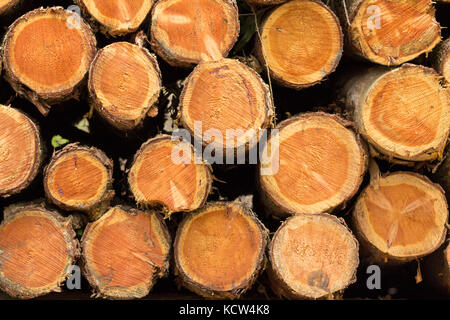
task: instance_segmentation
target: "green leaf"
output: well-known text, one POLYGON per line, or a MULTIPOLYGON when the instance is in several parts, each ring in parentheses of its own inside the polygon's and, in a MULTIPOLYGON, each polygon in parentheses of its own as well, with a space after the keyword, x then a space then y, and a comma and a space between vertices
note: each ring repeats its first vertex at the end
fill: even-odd
POLYGON ((51 143, 54 148, 57 148, 62 146, 70 142, 70 141, 66 139, 59 135, 55 135, 57 136, 53 136, 51 140, 51 143))
POLYGON ((86 118, 84 118, 73 126, 77 127, 76 128, 84 132, 89 133, 90 133, 89 122, 90 121, 86 118))

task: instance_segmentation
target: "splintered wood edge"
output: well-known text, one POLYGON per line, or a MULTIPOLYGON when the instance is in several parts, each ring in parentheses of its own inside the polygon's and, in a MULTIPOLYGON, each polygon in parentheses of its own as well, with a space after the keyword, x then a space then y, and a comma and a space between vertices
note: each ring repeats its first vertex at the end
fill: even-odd
MULTIPOLYGON (((156 28, 157 14, 160 14, 160 11, 166 8, 166 3, 173 1, 184 1, 182 0, 157 0, 153 6, 151 13, 150 31, 149 31, 152 50, 158 54, 162 58, 171 66, 189 68, 201 62, 197 58, 189 57, 179 53, 174 49, 167 45, 167 35, 165 31, 159 30, 156 28), (157 31, 159 35, 156 35, 157 31)), ((229 35, 229 44, 222 52, 223 57, 227 57, 233 47, 238 39, 240 27, 238 9, 236 0, 220 0, 223 5, 228 7, 228 16, 233 19, 227 19, 229 25, 231 20, 235 23, 235 30, 233 30, 233 34, 229 35)), ((218 0, 210 0, 214 2, 218 0)))
POLYGON ((186 216, 180 224, 177 230, 174 245, 174 269, 175 274, 182 285, 191 291, 207 299, 238 299, 252 286, 260 274, 265 270, 267 262, 266 249, 270 240, 269 236, 269 232, 257 217, 255 213, 251 209, 235 200, 234 202, 212 202, 186 216), (241 215, 260 230, 261 241, 259 251, 254 270, 250 277, 230 290, 224 291, 215 290, 199 283, 190 278, 181 267, 179 253, 180 239, 186 228, 193 220, 200 215, 216 210, 231 208, 232 206, 237 207, 241 215))
POLYGON ((308 0, 305 2, 311 2, 316 4, 328 12, 335 22, 339 33, 338 48, 335 57, 331 56, 325 67, 316 71, 315 76, 320 75, 319 79, 306 83, 297 83, 293 81, 290 81, 282 75, 275 72, 266 62, 266 58, 270 51, 268 47, 262 43, 261 39, 264 39, 264 31, 271 28, 266 27, 269 19, 282 9, 283 6, 292 5, 296 0, 285 3, 287 1, 278 1, 278 3, 284 3, 271 10, 264 19, 260 25, 261 34, 261 38, 257 37, 255 43, 255 54, 262 65, 267 65, 271 77, 278 83, 283 86, 298 90, 313 86, 321 82, 326 80, 326 77, 335 71, 342 57, 344 44, 344 35, 338 18, 332 10, 326 5, 318 0, 308 0), (326 72, 323 70, 328 69, 326 72))
POLYGON ((156 212, 150 211, 144 211, 137 209, 120 206, 116 206, 109 209, 102 217, 95 221, 88 224, 81 239, 81 245, 82 249, 81 256, 82 262, 81 267, 83 274, 93 289, 93 297, 100 298, 117 300, 142 298, 149 294, 149 293, 158 279, 166 276, 169 270, 169 261, 171 249, 171 238, 168 230, 162 218, 156 212), (109 219, 113 216, 116 210, 120 210, 120 212, 131 216, 135 216, 139 214, 149 215, 151 220, 157 223, 159 230, 155 230, 162 249, 165 250, 165 256, 162 268, 156 268, 151 279, 146 279, 141 283, 129 288, 122 287, 104 288, 99 285, 99 275, 94 272, 95 267, 91 266, 90 260, 86 248, 90 247, 91 242, 94 240, 90 235, 91 231, 103 225, 109 219))
MULTIPOLYGON (((344 195, 338 193, 334 195, 334 201, 330 203, 330 198, 315 204, 309 205, 299 205, 288 199, 279 192, 279 189, 273 175, 262 175, 262 166, 270 166, 271 164, 266 165, 260 164, 258 167, 258 185, 260 193, 263 197, 263 201, 268 211, 272 214, 283 216, 294 214, 307 213, 321 213, 326 211, 333 210, 343 205, 356 194, 362 182, 368 166, 368 157, 366 148, 359 136, 351 129, 352 123, 344 120, 337 115, 320 112, 311 112, 295 116, 285 120, 278 124, 277 129, 280 130, 279 139, 279 143, 299 131, 294 128, 301 123, 301 128, 305 127, 302 123, 306 123, 311 119, 320 118, 341 127, 353 137, 354 141, 354 145, 353 152, 356 157, 349 157, 350 161, 359 158, 359 168, 352 190, 348 194, 344 195), (287 136, 283 132, 288 132, 287 136)), ((264 148, 264 154, 268 154, 265 149, 270 145, 270 137, 264 148)), ((311 128, 315 126, 306 126, 311 128)), ((349 174, 346 178, 349 179, 349 174)))
POLYGON ((372 184, 366 187, 362 192, 355 205, 352 216, 352 222, 355 227, 355 233, 362 242, 364 248, 369 250, 365 253, 373 256, 374 261, 383 262, 390 260, 394 263, 409 261, 428 255, 440 247, 445 240, 447 229, 446 225, 448 218, 448 206, 444 192, 440 186, 431 182, 427 177, 411 172, 402 172, 400 171, 382 176, 372 187, 395 185, 406 182, 405 178, 409 179, 409 184, 414 186, 425 192, 429 195, 433 195, 434 204, 434 208, 436 215, 435 221, 436 225, 434 234, 429 235, 420 243, 416 245, 399 246, 392 246, 388 248, 386 240, 376 234, 367 218, 367 208, 365 204, 365 196, 372 184), (432 243, 425 248, 421 244, 425 242, 429 243, 431 239, 432 243), (442 229, 439 232, 438 228, 442 229))
POLYGON ((4 77, 10 84, 15 91, 35 105, 44 116, 48 114, 52 104, 56 104, 79 96, 80 87, 86 79, 89 70, 90 64, 95 55, 97 42, 94 34, 89 26, 80 18, 80 28, 77 28, 80 32, 87 45, 85 53, 80 66, 76 75, 72 76, 71 83, 63 88, 59 87, 50 89, 46 92, 36 92, 25 83, 34 82, 20 74, 9 60, 10 56, 9 52, 11 43, 16 34, 16 28, 24 27, 34 19, 38 19, 46 15, 53 16, 61 15, 69 18, 73 14, 61 7, 56 6, 48 8, 38 8, 27 13, 17 19, 8 29, 5 35, 2 43, 3 53, 4 77))
POLYGON ((44 170, 44 188, 46 195, 52 203, 66 210, 73 210, 82 211, 95 214, 96 209, 102 210, 105 205, 107 205, 114 195, 114 192, 112 187, 113 177, 113 163, 102 151, 93 147, 80 146, 78 143, 74 143, 68 145, 54 154, 50 162, 44 170), (48 180, 53 171, 56 164, 66 156, 75 153, 84 153, 99 163, 95 164, 91 161, 92 164, 102 171, 102 178, 105 178, 103 186, 97 193, 93 199, 86 201, 88 203, 82 207, 78 206, 76 200, 64 201, 59 200, 55 197, 55 193, 50 190, 49 182, 48 180))
POLYGON ((0 197, 8 197, 14 194, 18 193, 24 189, 29 186, 36 176, 42 163, 43 157, 40 132, 36 124, 26 115, 17 109, 13 108, 9 106, 5 106, 0 104, 0 112, 6 111, 10 111, 14 114, 9 115, 18 119, 19 117, 26 122, 35 133, 35 138, 34 136, 36 146, 34 153, 34 163, 30 171, 28 176, 23 183, 10 190, 0 190, 0 197))
POLYGON ((149 14, 153 5, 156 0, 143 0, 143 4, 139 11, 132 19, 125 22, 121 22, 120 19, 116 19, 106 16, 99 11, 94 2, 94 0, 73 0, 81 9, 83 13, 88 19, 91 24, 93 24, 95 29, 99 29, 102 33, 113 37, 126 35, 133 32, 136 32, 143 23, 149 14))
MULTIPOLYGON (((20 4, 23 0, 0 0, 0 16, 1 16, 10 12, 11 11, 20 4)), ((1 68, 0 70, 1 72, 1 68)))
POLYGON ((438 74, 433 69, 417 65, 407 63, 398 68, 384 71, 378 71, 378 75, 369 86, 365 94, 361 99, 361 103, 355 107, 355 123, 359 131, 376 150, 390 158, 396 158, 401 160, 414 161, 429 161, 442 157, 450 129, 450 103, 448 97, 448 93, 440 85, 438 74), (440 120, 437 129, 436 137, 430 143, 416 147, 406 146, 395 142, 376 130, 369 120, 372 106, 374 99, 379 92, 376 88, 381 88, 397 74, 400 76, 406 75, 413 70, 419 70, 423 75, 421 79, 429 84, 429 86, 435 88, 438 96, 440 97, 442 109, 440 120))
POLYGON ((204 163, 194 163, 195 159, 194 149, 192 145, 187 143, 172 141, 172 137, 167 135, 161 134, 145 142, 137 152, 134 157, 133 163, 128 175, 128 183, 138 205, 144 206, 153 206, 157 207, 162 205, 164 209, 166 216, 170 216, 174 212, 178 212, 178 211, 185 212, 194 210, 204 205, 212 188, 212 174, 210 166, 204 163), (171 211, 165 204, 157 201, 150 201, 146 200, 143 194, 138 188, 134 178, 137 175, 134 173, 140 169, 139 160, 146 150, 162 143, 166 143, 172 146, 178 146, 182 143, 181 148, 186 148, 190 150, 192 155, 191 160, 191 164, 195 165, 196 169, 197 183, 197 192, 192 204, 187 208, 178 208, 177 211, 171 211))
POLYGON ((357 268, 359 264, 359 244, 352 232, 347 226, 343 219, 326 213, 308 214, 292 216, 285 220, 275 233, 269 246, 269 258, 270 262, 269 277, 272 288, 279 296, 294 299, 323 299, 331 295, 337 294, 345 289, 350 285, 356 282, 356 278, 357 268), (335 226, 337 230, 341 232, 347 239, 348 249, 353 251, 352 258, 349 262, 351 268, 347 271, 346 276, 335 284, 333 289, 328 292, 324 290, 312 289, 310 285, 298 283, 296 288, 291 287, 293 282, 283 276, 280 266, 283 262, 275 251, 275 247, 277 239, 283 230, 296 223, 296 219, 302 225, 316 221, 335 226))
MULTIPOLYGON (((441 40, 441 35, 439 23, 435 19, 434 11, 429 11, 428 13, 432 12, 433 20, 432 18, 433 25, 438 26, 439 30, 433 41, 426 46, 421 48, 414 53, 400 57, 395 58, 393 57, 381 57, 373 52, 373 51, 366 41, 361 26, 367 22, 363 22, 365 14, 369 12, 367 9, 375 1, 359 0, 353 0, 348 8, 342 10, 342 14, 347 11, 350 22, 350 26, 347 27, 349 41, 352 48, 357 54, 369 60, 379 64, 388 66, 399 65, 405 62, 412 60, 422 54, 430 52, 441 40)), ((342 20, 347 21, 347 16, 342 15, 342 20)), ((434 9, 430 0, 430 9, 434 9)), ((415 41, 420 44, 422 40, 415 41)))
POLYGON ((45 287, 41 287, 37 289, 28 288, 14 282, 4 277, 2 272, 0 272, 0 289, 13 297, 23 299, 30 299, 47 294, 51 292, 59 292, 61 291, 60 287, 71 274, 71 268, 80 256, 80 246, 72 226, 72 217, 70 216, 66 218, 54 211, 50 211, 40 204, 33 204, 29 205, 25 204, 15 204, 4 209, 4 219, 0 226, 1 228, 17 218, 29 216, 24 212, 33 213, 32 216, 38 216, 49 219, 53 223, 60 229, 65 239, 67 247, 67 256, 66 265, 63 271, 54 282, 45 287))
MULTIPOLYGON (((90 102, 101 116, 111 124, 120 130, 126 131, 131 130, 139 126, 146 117, 151 109, 156 108, 157 113, 157 104, 162 86, 162 78, 160 69, 156 57, 147 50, 146 48, 126 42, 115 42, 103 48, 98 51, 90 66, 88 80, 88 88, 90 96, 90 102), (146 57, 149 63, 145 67, 147 70, 150 65, 155 74, 154 75, 148 74, 150 84, 152 76, 156 76, 158 84, 158 88, 149 88, 141 113, 137 118, 131 119, 127 119, 115 116, 109 112, 106 107, 110 108, 112 106, 103 94, 95 90, 94 78, 94 74, 99 61, 106 50, 117 50, 116 46, 125 44, 130 45, 133 49, 138 50, 146 57), (154 93, 149 89, 154 89, 154 93)), ((138 64, 143 64, 140 60, 138 64)), ((141 59, 135 59, 136 62, 141 59)))
MULTIPOLYGON (((189 76, 185 79, 185 84, 181 93, 178 107, 182 124, 189 132, 205 146, 209 144, 200 137, 194 135, 194 122, 189 113, 190 98, 195 87, 197 78, 209 69, 219 69, 221 65, 231 67, 241 68, 243 72, 248 72, 248 78, 254 87, 258 86, 262 95, 256 98, 256 104, 259 108, 260 113, 258 122, 255 121, 252 129, 258 130, 267 129, 272 125, 272 121, 275 115, 275 110, 272 102, 270 89, 261 77, 256 71, 244 64, 236 60, 224 58, 223 60, 208 62, 203 62, 196 66, 189 76)), ((245 143, 245 136, 242 140, 238 138, 234 152, 241 147, 244 143, 247 151, 250 146, 249 143, 245 143)), ((227 153, 226 146, 214 144, 217 148, 223 148, 224 154, 225 156, 227 153)), ((223 137, 225 140, 225 133, 223 137)))

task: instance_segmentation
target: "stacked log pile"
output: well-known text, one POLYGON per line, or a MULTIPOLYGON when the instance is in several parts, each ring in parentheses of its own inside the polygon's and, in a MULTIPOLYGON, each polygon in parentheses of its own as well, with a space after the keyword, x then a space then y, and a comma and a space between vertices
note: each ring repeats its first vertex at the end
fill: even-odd
POLYGON ((38 1, 32 4, 17 0, 0 0, 1 49, 0 55, 0 291, 14 298, 29 299, 49 294, 59 298, 74 288, 64 284, 78 267, 86 281, 79 294, 92 293, 92 298, 123 299, 199 296, 208 299, 237 299, 249 297, 279 299, 390 298, 395 287, 400 298, 450 295, 448 228, 450 181, 450 62, 449 21, 441 18, 450 7, 448 1, 436 4, 429 0, 108 0, 38 1), (367 266, 378 266, 389 285, 375 292, 366 286, 367 266), (415 272, 402 273, 418 267, 417 284, 410 285, 415 272))

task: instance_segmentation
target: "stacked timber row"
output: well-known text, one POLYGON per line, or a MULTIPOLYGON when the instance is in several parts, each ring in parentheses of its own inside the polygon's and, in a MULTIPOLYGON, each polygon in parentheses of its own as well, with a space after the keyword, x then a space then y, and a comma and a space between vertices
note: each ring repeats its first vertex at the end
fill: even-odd
POLYGON ((89 69, 90 64, 96 53, 96 39, 90 28, 82 19, 76 20, 70 12, 59 6, 45 9, 41 8, 29 12, 16 20, 9 28, 2 42, 5 77, 15 91, 35 105, 42 114, 46 115, 50 111, 50 106, 70 99, 79 97, 80 91, 89 69))

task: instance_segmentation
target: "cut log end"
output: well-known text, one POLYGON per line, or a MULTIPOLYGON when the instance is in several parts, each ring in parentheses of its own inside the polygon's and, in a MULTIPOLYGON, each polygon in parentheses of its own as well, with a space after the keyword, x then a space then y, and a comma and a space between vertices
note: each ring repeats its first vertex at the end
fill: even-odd
POLYGON ((343 45, 343 36, 338 19, 328 7, 319 1, 311 0, 294 0, 275 8, 267 17, 261 25, 261 40, 257 45, 257 54, 262 64, 266 63, 273 78, 281 84, 292 88, 299 89, 313 85, 321 81, 336 68, 342 55, 343 45))
POLYGON ((36 175, 41 162, 41 145, 39 133, 37 126, 26 116, 17 110, 8 106, 0 105, 0 197, 5 197, 19 192, 25 188, 32 182, 36 175))
POLYGON ((158 54, 170 64, 176 66, 188 66, 199 63, 200 61, 217 60, 227 56, 239 36, 239 23, 237 7, 233 0, 163 0, 157 2, 153 8, 151 26, 150 30, 152 47, 158 54))
POLYGON ((62 102, 77 95, 76 89, 85 77, 96 50, 96 42, 95 37, 88 26, 80 19, 75 19, 72 13, 60 7, 40 8, 29 12, 15 21, 10 27, 4 38, 3 44, 5 76, 17 93, 34 103, 43 114, 47 114, 51 104, 62 102))
POLYGON ((187 80, 180 99, 181 120, 184 126, 194 135, 201 131, 202 135, 194 137, 206 145, 211 144, 218 149, 236 149, 257 143, 259 130, 268 128, 271 124, 274 112, 269 90, 267 86, 256 72, 238 61, 230 59, 224 59, 216 62, 205 62, 198 65, 191 74, 187 80), (195 130, 196 126, 200 126, 200 130, 195 130), (230 134, 231 130, 235 134, 230 134))
POLYGON ((71 144, 55 154, 44 172, 44 187, 46 194, 50 201, 62 208, 68 210, 75 210, 90 213, 103 208, 108 204, 114 194, 112 190, 112 175, 113 165, 103 152, 97 149, 80 146, 77 144, 71 144))
POLYGON ((205 203, 211 189, 212 180, 211 175, 210 168, 202 162, 199 163, 195 161, 193 147, 189 144, 184 142, 172 141, 170 136, 161 135, 146 142, 136 154, 133 166, 130 170, 128 178, 130 188, 138 204, 146 206, 161 205, 166 209, 168 215, 174 212, 195 210, 205 203))
POLYGON ((108 34, 112 36, 122 36, 137 31, 140 26, 148 15, 155 0, 127 0, 115 1, 93 0, 76 0, 76 3, 81 6, 84 10, 96 23, 100 25, 100 29, 104 34, 108 34))
MULTIPOLYGON (((352 17, 351 24, 349 28, 349 40, 356 53, 374 62, 385 65, 398 65, 411 60, 423 53, 431 51, 441 40, 439 23, 435 19, 432 0, 413 0, 399 1, 379 0, 375 1, 369 0, 362 0, 358 6, 350 6, 347 15, 352 17)), ((346 19, 344 12, 341 19, 346 19)))
POLYGON ((309 113, 301 116, 293 117, 279 124, 279 141, 275 141, 271 138, 263 151, 269 157, 260 163, 260 186, 263 200, 270 212, 279 215, 309 213, 321 213, 337 207, 352 197, 358 189, 362 181, 366 168, 366 154, 354 132, 345 127, 346 123, 336 116, 323 113, 309 113), (271 144, 279 142, 279 147, 271 144))
POLYGON ((268 238, 268 232, 252 212, 235 201, 234 203, 217 203, 211 204, 186 217, 179 227, 176 238, 174 250, 177 273, 182 284, 192 291, 207 298, 218 299, 228 299, 239 298, 253 283, 265 264, 265 250, 268 238))
POLYGON ((161 75, 157 61, 145 48, 125 42, 116 42, 100 50, 94 60, 90 69, 89 78, 89 89, 91 97, 91 102, 102 117, 115 127, 122 130, 130 130, 141 124, 148 114, 157 115, 156 103, 158 99, 162 85, 161 80, 161 75), (156 109, 155 113, 150 109, 156 109))
POLYGON ((128 299, 141 298, 147 295, 158 278, 164 276, 168 270, 169 264, 170 238, 165 224, 156 213, 118 207, 113 207, 98 220, 88 225, 83 235, 82 244, 83 272, 98 296, 110 299, 128 299))
POLYGON ((37 297, 54 291, 58 291, 60 286, 71 273, 70 268, 79 255, 79 248, 70 219, 61 218, 58 214, 33 205, 21 207, 10 207, 5 210, 5 218, 0 228, 0 289, 14 297, 25 299, 37 297))
MULTIPOLYGON (((365 96, 361 96, 361 102, 355 110, 355 122, 359 130, 378 151, 388 157, 412 161, 430 161, 436 159, 441 159, 450 129, 450 106, 448 95, 440 84, 438 75, 432 69, 410 64, 406 64, 399 68, 389 71, 384 71, 374 79, 366 83, 368 90, 365 96)), ((362 90, 355 94, 365 95, 364 91, 362 90)))
POLYGON ((380 177, 378 181, 373 182, 361 195, 356 204, 353 215, 354 224, 358 235, 365 241, 366 253, 372 260, 383 262, 386 258, 396 262, 409 261, 431 253, 439 247, 445 239, 448 214, 447 204, 444 193, 440 187, 431 183, 427 178, 412 173, 398 172, 384 177, 380 177))
POLYGON ((300 215, 289 218, 279 229, 274 236, 270 248, 269 255, 271 262, 270 277, 273 288, 279 295, 289 298, 300 298, 313 299, 324 298, 346 288, 356 281, 356 270, 359 263, 358 243, 348 228, 336 217, 326 214, 317 214, 315 215, 300 215))

